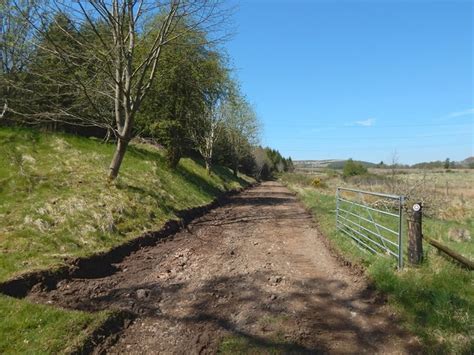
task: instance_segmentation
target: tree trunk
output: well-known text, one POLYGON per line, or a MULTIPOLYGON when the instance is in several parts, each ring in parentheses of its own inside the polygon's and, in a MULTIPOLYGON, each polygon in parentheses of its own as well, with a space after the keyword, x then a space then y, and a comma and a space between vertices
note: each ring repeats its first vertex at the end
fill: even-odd
POLYGON ((238 174, 238 160, 236 161, 234 161, 233 172, 233 174, 236 178, 238 174))
POLYGON ((169 147, 167 153, 167 163, 169 167, 174 169, 177 167, 182 156, 180 150, 175 147, 169 147))
POLYGON ((0 114, 0 119, 6 118, 7 113, 9 108, 8 99, 8 98, 10 95, 10 86, 7 86, 5 93, 5 96, 2 111, 0 114))
POLYGON ((209 158, 206 158, 205 161, 205 167, 208 175, 211 175, 211 162, 209 158))
POLYGON ((110 180, 114 180, 118 175, 128 144, 128 141, 125 140, 121 138, 119 138, 117 144, 115 152, 111 163, 109 169, 109 174, 108 176, 110 180))
POLYGON ((6 99, 5 99, 2 111, 0 114, 0 119, 4 118, 5 114, 6 115, 8 108, 8 103, 6 99))

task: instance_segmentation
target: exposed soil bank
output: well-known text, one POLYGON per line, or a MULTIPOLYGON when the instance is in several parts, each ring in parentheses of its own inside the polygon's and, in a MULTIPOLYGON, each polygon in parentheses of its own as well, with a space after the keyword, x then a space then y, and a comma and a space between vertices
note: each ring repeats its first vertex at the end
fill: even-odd
MULTIPOLYGON (((230 198, 228 202, 193 221, 176 234, 168 233, 168 238, 158 238, 159 243, 139 244, 131 254, 108 259, 105 271, 91 260, 78 269, 97 271, 73 274, 51 287, 35 287, 28 292, 28 298, 38 302, 93 312, 106 309, 116 309, 133 313, 137 317, 122 333, 115 344, 108 344, 107 353, 214 353, 220 350, 233 352, 245 350, 315 353, 406 353, 418 351, 417 340, 397 327, 397 321, 368 285, 362 273, 346 266, 331 253, 312 222, 312 217, 286 188, 276 182, 268 182, 230 198)), ((101 346, 96 352, 105 350, 101 346)))
POLYGON ((86 257, 70 259, 65 261, 65 265, 49 270, 49 269, 31 272, 23 274, 16 278, 0 283, 0 293, 17 298, 24 298, 33 288, 43 290, 50 290, 55 289, 58 282, 62 280, 74 278, 96 278, 109 276, 116 271, 114 264, 119 263, 127 256, 136 251, 142 248, 156 245, 160 240, 176 233, 188 224, 193 220, 202 216, 211 210, 227 202, 232 195, 241 192, 241 190, 229 191, 209 204, 188 209, 177 213, 179 220, 170 220, 158 231, 150 232, 128 241, 105 252, 99 253, 86 257))

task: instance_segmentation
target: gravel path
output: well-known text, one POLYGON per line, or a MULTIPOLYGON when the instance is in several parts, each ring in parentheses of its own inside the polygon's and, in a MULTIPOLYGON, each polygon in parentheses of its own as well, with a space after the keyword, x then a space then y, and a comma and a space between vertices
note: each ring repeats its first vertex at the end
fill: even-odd
POLYGON ((146 248, 132 254, 115 266, 117 271, 108 277, 91 279, 75 279, 61 282, 54 291, 30 293, 30 299, 70 308, 92 311, 115 308, 126 309, 138 314, 138 318, 121 334, 117 342, 107 349, 107 353, 141 354, 146 353, 186 354, 215 353, 219 350, 232 352, 237 351, 242 344, 250 344, 249 352, 318 353, 408 353, 417 351, 416 340, 399 329, 396 319, 368 287, 364 276, 344 265, 330 252, 307 211, 285 187, 275 182, 267 182, 231 198, 229 203, 192 222, 186 229, 152 247, 146 248))

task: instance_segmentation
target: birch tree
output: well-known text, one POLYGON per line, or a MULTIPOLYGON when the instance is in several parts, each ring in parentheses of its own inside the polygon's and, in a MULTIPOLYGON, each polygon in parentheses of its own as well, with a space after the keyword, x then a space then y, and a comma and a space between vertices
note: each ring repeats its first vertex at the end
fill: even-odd
POLYGON ((135 118, 155 79, 163 47, 183 34, 177 27, 185 20, 189 28, 198 28, 207 24, 216 22, 218 0, 78 0, 74 2, 62 0, 49 0, 48 11, 44 11, 46 5, 34 7, 39 25, 30 20, 42 42, 42 48, 59 58, 65 67, 72 73, 70 82, 64 83, 64 87, 71 87, 80 94, 91 111, 87 114, 73 108, 62 108, 61 112, 49 115, 51 119, 71 121, 79 124, 102 127, 113 133, 116 138, 116 148, 109 169, 108 177, 112 180, 117 177, 129 142, 133 137, 135 118), (68 46, 64 46, 49 35, 47 30, 52 24, 63 31, 80 50, 71 52, 68 46), (69 23, 75 30, 74 34, 57 22, 58 14, 62 14, 70 19, 69 23), (88 36, 83 34, 86 27, 88 36))
POLYGON ((221 134, 224 129, 225 114, 222 100, 217 100, 214 104, 209 107, 202 121, 202 126, 193 130, 193 138, 197 148, 204 160, 207 173, 211 173, 215 145, 221 134))
POLYGON ((205 108, 199 126, 194 125, 191 132, 194 143, 204 160, 207 173, 211 173, 214 155, 214 148, 217 141, 225 128, 226 110, 227 103, 233 83, 230 78, 221 57, 214 53, 209 56, 203 67, 205 78, 199 90, 201 91, 205 108))
POLYGON ((271 163, 267 155, 267 154, 266 150, 259 146, 255 148, 253 152, 253 156, 255 161, 255 176, 259 181, 263 176, 263 178, 267 178, 269 176, 267 176, 270 170, 270 167, 269 167, 271 163))
POLYGON ((236 176, 238 172, 241 159, 248 155, 251 147, 257 145, 259 137, 259 133, 260 129, 258 119, 255 112, 250 104, 241 96, 237 94, 233 94, 231 98, 226 104, 224 108, 226 134, 232 150, 232 167, 234 175, 236 176))

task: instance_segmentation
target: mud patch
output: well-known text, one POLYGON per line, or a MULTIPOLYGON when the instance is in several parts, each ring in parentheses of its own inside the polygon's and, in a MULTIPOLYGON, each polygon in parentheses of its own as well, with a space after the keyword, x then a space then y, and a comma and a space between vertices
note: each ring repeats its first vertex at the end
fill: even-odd
POLYGON ((132 321, 137 317, 133 314, 125 311, 116 312, 109 317, 101 326, 95 329, 79 348, 71 350, 71 354, 88 354, 97 353, 95 354, 105 353, 106 349, 114 344, 118 339, 121 332, 129 326, 132 321))

